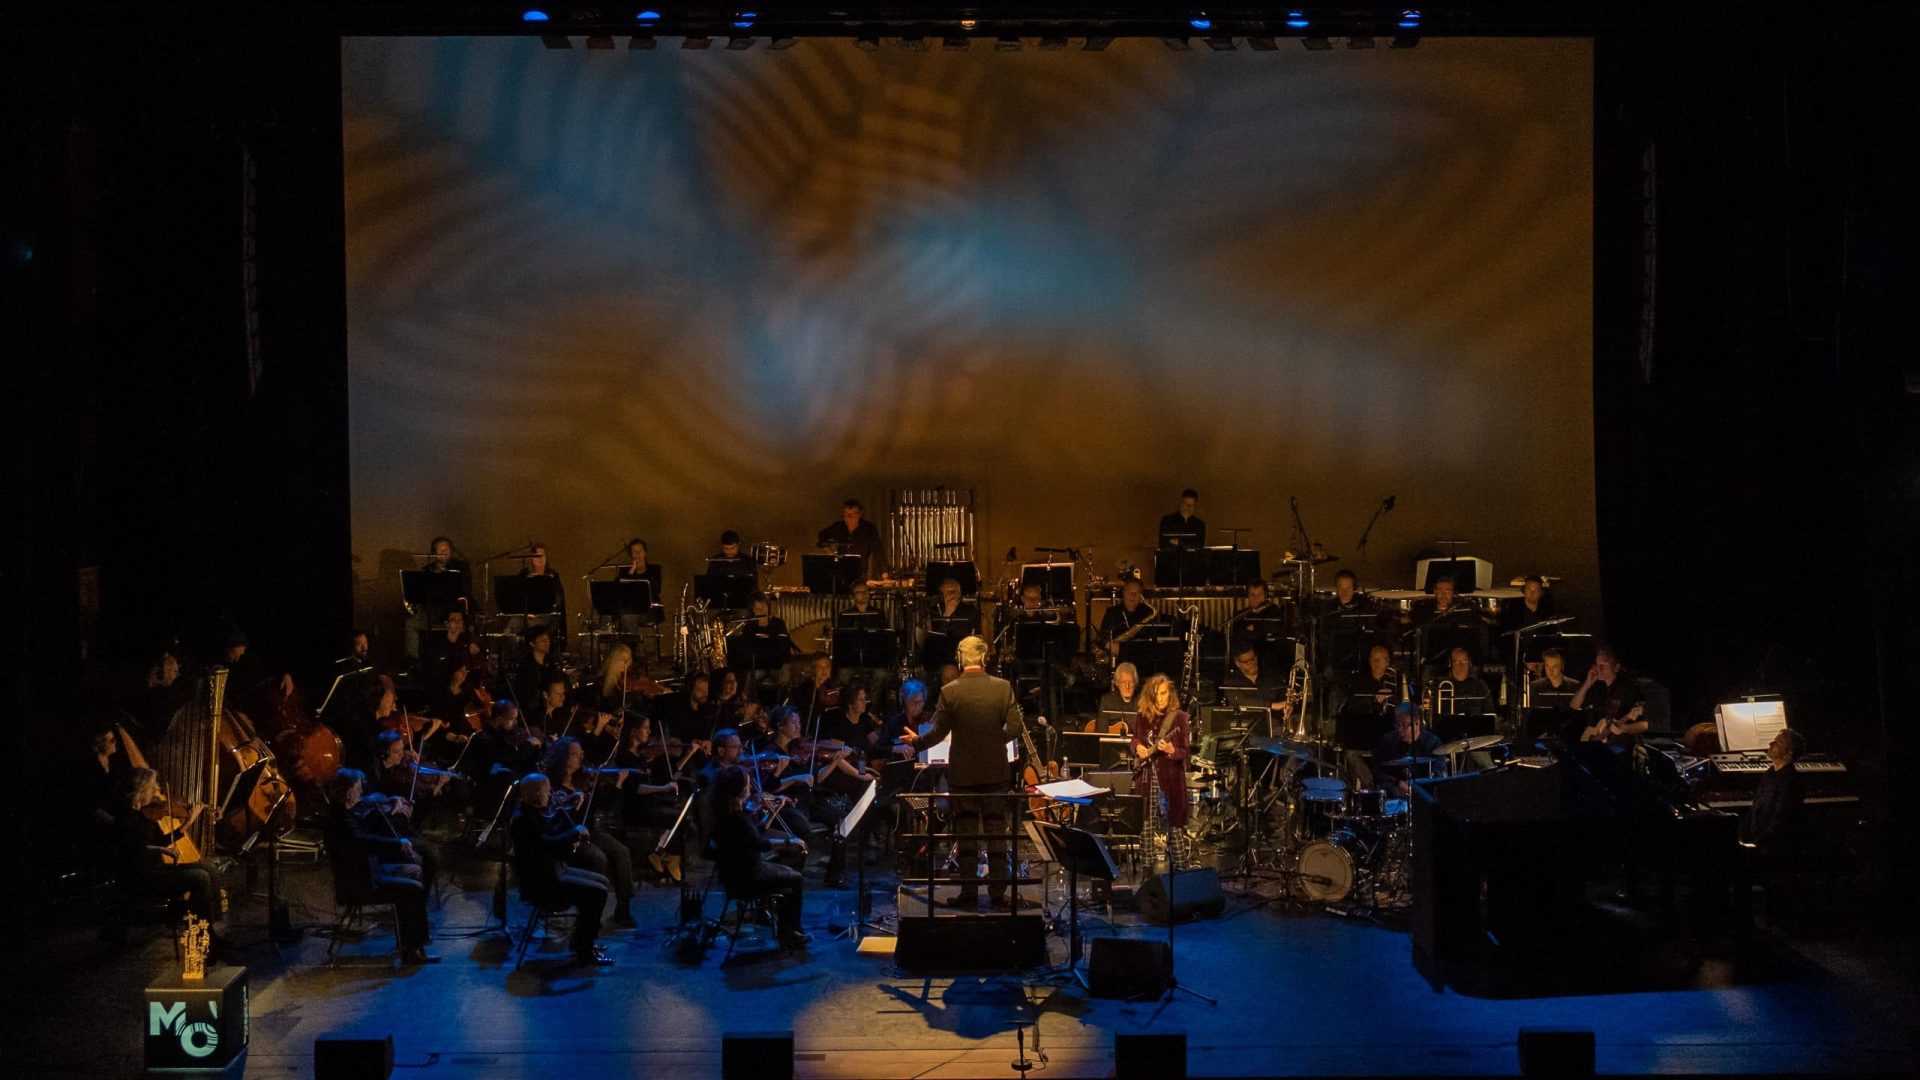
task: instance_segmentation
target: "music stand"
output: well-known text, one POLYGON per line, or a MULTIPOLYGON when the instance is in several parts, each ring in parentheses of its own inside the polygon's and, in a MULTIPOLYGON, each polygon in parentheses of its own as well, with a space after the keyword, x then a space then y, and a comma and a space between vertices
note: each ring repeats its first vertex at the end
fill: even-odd
POLYGON ((422 569, 400 571, 403 599, 413 610, 427 610, 430 619, 435 612, 458 606, 470 591, 468 572, 456 570, 432 571, 422 569))
POLYGON ((694 576, 693 582, 695 597, 721 610, 741 610, 749 607, 751 596, 757 590, 755 577, 730 574, 707 573, 694 576))
POLYGON ((1074 563, 1050 563, 1023 563, 1020 579, 1021 592, 1030 585, 1038 585, 1042 590, 1043 604, 1071 606, 1074 602, 1073 589, 1074 563))
POLYGON ((1149 638, 1144 635, 1119 645, 1118 661, 1134 664, 1143 680, 1155 674, 1162 674, 1177 679, 1182 672, 1184 642, 1177 637, 1167 638, 1149 638))
POLYGON ((493 583, 497 609, 501 615, 534 617, 554 614, 558 609, 558 591, 555 577, 514 575, 494 575, 493 583))
POLYGON ((874 803, 879 789, 879 781, 869 781, 864 791, 835 827, 835 837, 844 846, 852 848, 856 865, 856 897, 852 917, 844 933, 858 944, 863 930, 868 928, 885 933, 885 928, 869 922, 871 902, 865 887, 864 826, 867 813, 874 803))
POLYGON ((1374 611, 1360 611, 1323 616, 1323 624, 1330 621, 1332 625, 1327 634, 1328 651, 1327 664, 1335 671, 1356 671, 1365 666, 1366 653, 1378 639, 1379 613, 1374 611))
POLYGON ((1190 549, 1158 550, 1154 556, 1154 584, 1160 588, 1184 588, 1204 585, 1206 576, 1203 551, 1190 549))
POLYGON ((802 554, 802 571, 803 583, 810 593, 818 595, 848 595, 855 583, 864 580, 864 560, 856 555, 802 554))
POLYGON ((1493 713, 1472 713, 1468 714, 1441 714, 1433 717, 1432 731, 1443 743, 1459 741, 1468 737, 1489 735, 1497 733, 1498 716, 1493 713))
POLYGON ((644 578, 614 580, 596 580, 589 583, 592 607, 600 615, 616 618, 623 616, 641 616, 651 614, 654 604, 651 582, 644 578))
POLYGON ((1204 581, 1206 585, 1241 586, 1260 580, 1260 551, 1233 547, 1209 547, 1201 550, 1204 581))
POLYGON ((1093 880, 1113 881, 1119 874, 1117 865, 1099 837, 1083 829, 1035 820, 1032 825, 1036 827, 1055 861, 1067 869, 1069 876, 1069 968, 1081 985, 1086 986, 1085 974, 1079 964, 1082 959, 1077 882, 1079 875, 1085 874, 1093 880))
POLYGON ((1067 764, 1093 770, 1106 770, 1123 767, 1130 742, 1130 737, 1093 732, 1061 731, 1059 737, 1063 756, 1067 764))
POLYGON ((923 577, 924 591, 929 595, 938 595, 943 581, 950 578, 958 583, 964 596, 976 596, 979 589, 979 577, 977 568, 973 562, 941 561, 929 561, 925 566, 923 577))
POLYGON ((1078 629, 1073 623, 1055 623, 1028 620, 1015 623, 1015 659, 1023 663, 1042 663, 1063 662, 1073 654, 1078 637, 1078 629))
POLYGON ((844 668, 875 668, 890 669, 896 664, 898 656, 898 639, 892 630, 884 627, 876 628, 853 627, 837 629, 832 632, 831 645, 834 664, 844 668))

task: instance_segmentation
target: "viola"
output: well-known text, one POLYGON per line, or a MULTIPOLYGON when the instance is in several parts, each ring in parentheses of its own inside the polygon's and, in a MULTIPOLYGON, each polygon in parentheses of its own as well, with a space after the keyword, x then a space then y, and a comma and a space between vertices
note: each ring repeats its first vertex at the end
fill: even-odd
POLYGON ((637 693, 650 700, 673 692, 670 688, 641 672, 629 667, 623 678, 622 689, 629 693, 637 693))

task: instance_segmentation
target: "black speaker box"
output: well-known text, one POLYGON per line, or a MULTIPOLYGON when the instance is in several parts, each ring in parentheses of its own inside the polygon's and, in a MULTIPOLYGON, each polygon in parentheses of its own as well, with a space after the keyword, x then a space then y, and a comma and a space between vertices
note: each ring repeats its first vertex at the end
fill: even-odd
POLYGON ((1165 990, 1169 973, 1169 952, 1166 942, 1115 938, 1094 938, 1088 958, 1087 980, 1089 993, 1095 997, 1131 999, 1157 996, 1165 990))
POLYGON ((1518 1054, 1521 1075, 1531 1077, 1592 1077, 1595 1071, 1595 1037, 1594 1032, 1521 1028, 1518 1037, 1518 1054))
POLYGON ((1149 921, 1160 925, 1206 918, 1217 918, 1224 912, 1225 902, 1217 870, 1208 868, 1181 871, 1172 875, 1159 875, 1146 879, 1137 890, 1136 902, 1140 911, 1149 921))
POLYGON ((722 1036, 722 1080, 792 1080, 794 1073, 794 1034, 790 1031, 729 1033, 722 1036))
POLYGON ((1116 1033, 1115 1038, 1115 1077, 1119 1080, 1184 1080, 1188 1076, 1186 1038, 1185 1033, 1116 1033))
POLYGON ((1004 973, 1046 964, 1045 924, 1041 914, 1022 915, 908 917, 900 919, 894 960, 901 969, 917 974, 1004 973))
POLYGON ((317 1038, 314 1043, 314 1073, 316 1080, 386 1080, 392 1074, 394 1055, 392 1035, 381 1039, 356 1039, 325 1037, 317 1038))

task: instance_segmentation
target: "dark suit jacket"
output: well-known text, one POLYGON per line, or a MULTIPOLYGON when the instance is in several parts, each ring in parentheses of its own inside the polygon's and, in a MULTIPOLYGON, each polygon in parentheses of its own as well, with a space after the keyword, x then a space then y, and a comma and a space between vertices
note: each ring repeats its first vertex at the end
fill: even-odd
POLYGON ((1025 725, 1010 682, 982 673, 969 673, 943 687, 933 717, 933 727, 917 744, 923 749, 936 745, 951 733, 952 745, 948 768, 948 783, 958 787, 1009 783, 1010 773, 1005 747, 1006 740, 1020 737, 1025 725))

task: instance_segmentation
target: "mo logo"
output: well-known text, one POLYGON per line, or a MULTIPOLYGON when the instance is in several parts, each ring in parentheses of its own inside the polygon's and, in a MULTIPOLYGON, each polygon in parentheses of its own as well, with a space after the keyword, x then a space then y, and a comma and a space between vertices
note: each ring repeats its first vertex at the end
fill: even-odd
MULTIPOLYGON (((152 1001, 149 1005, 149 1037, 157 1037, 166 1031, 177 1036, 183 1053, 195 1058, 203 1058, 212 1054, 218 1046, 219 1038, 217 1029, 213 1024, 205 1022, 187 1022, 186 1017, 186 1002, 178 1002, 166 1005, 152 1001)), ((218 1020, 219 1002, 209 1002, 212 1019, 218 1020)))

